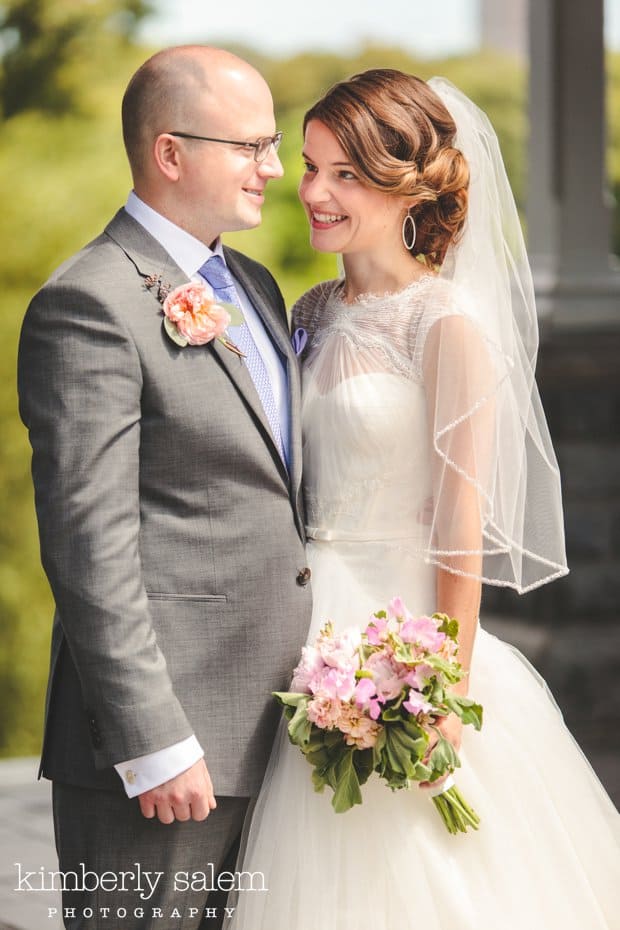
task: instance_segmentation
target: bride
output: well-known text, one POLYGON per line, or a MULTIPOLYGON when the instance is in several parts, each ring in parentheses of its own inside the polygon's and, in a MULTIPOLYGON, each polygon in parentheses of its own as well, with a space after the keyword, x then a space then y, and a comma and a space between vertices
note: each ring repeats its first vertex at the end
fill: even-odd
POLYGON ((373 70, 336 85, 306 114, 301 195, 316 250, 342 254, 344 278, 319 284, 302 297, 293 310, 293 333, 302 350, 305 490, 315 609, 309 641, 329 618, 337 628, 366 625, 370 614, 399 594, 414 615, 439 610, 459 619, 459 660, 469 674, 457 687, 485 706, 482 732, 463 732, 456 717, 446 718, 441 728, 461 754, 456 783, 482 819, 479 832, 453 836, 445 830, 424 787, 391 793, 375 775, 363 786, 363 804, 342 815, 333 813, 329 793, 314 793, 308 765, 282 725, 249 832, 241 869, 264 874, 268 891, 239 892, 233 930, 418 930, 609 930, 620 927, 620 839, 618 814, 566 728, 544 682, 517 651, 484 631, 477 622, 482 582, 510 586, 523 593, 565 574, 559 474, 534 381, 537 329, 531 279, 518 219, 493 131, 485 116, 448 81, 426 82, 393 70, 373 70))

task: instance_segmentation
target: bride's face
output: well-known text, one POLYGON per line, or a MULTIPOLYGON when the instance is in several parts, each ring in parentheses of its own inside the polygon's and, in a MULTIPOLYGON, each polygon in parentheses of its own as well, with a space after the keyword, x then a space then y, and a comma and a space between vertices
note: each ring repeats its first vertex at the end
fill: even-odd
POLYGON ((401 228, 407 206, 406 199, 368 187, 360 181, 345 152, 330 129, 318 120, 311 120, 306 129, 303 153, 305 168, 299 187, 299 195, 309 220, 311 245, 318 251, 345 254, 369 252, 375 253, 379 248, 402 249, 401 228))

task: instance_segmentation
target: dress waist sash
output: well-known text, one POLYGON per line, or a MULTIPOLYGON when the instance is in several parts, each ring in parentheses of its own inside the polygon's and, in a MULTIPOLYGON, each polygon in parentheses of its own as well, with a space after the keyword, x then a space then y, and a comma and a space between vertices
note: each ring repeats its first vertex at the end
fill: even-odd
POLYGON ((337 528, 306 526, 306 535, 308 539, 327 542, 384 542, 402 540, 419 541, 422 534, 418 536, 411 532, 388 532, 372 531, 366 532, 349 530, 337 528))

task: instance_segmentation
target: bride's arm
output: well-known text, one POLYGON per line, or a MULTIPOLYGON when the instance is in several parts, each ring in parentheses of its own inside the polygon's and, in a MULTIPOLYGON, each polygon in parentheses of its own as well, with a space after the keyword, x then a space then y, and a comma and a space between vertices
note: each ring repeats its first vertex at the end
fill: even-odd
MULTIPOLYGON (((448 316, 434 324, 429 331, 424 349, 423 368, 431 446, 434 503, 431 548, 438 563, 435 609, 459 620, 459 660, 466 673, 470 668, 480 608, 482 567, 484 497, 493 471, 493 452, 494 408, 490 360, 474 324, 462 317, 448 316)), ((469 680, 467 676, 453 689, 460 694, 467 694, 469 680)))

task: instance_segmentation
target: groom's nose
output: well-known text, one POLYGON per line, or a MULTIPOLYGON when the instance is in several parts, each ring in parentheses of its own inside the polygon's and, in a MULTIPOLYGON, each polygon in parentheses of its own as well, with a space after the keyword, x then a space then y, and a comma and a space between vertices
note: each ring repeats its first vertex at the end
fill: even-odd
POLYGON ((263 177, 270 179, 274 179, 281 178, 284 173, 284 169, 276 149, 272 146, 268 155, 257 167, 257 172, 263 177))

